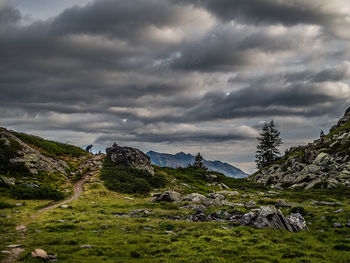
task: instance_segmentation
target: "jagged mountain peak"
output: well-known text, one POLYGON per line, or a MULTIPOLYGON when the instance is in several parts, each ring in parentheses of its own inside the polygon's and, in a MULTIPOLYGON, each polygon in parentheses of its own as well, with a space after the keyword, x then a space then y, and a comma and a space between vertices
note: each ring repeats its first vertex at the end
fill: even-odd
MULTIPOLYGON (((181 152, 174 154, 163 153, 159 153, 154 151, 149 151, 147 154, 151 159, 152 164, 157 165, 163 167, 170 167, 174 168, 181 167, 186 167, 190 162, 192 165, 195 159, 195 156, 188 153, 181 152)), ((229 177, 238 178, 242 178, 248 176, 248 175, 238 168, 231 165, 227 163, 224 163, 218 160, 214 161, 203 160, 204 164, 210 171, 214 171, 219 172, 229 177)))

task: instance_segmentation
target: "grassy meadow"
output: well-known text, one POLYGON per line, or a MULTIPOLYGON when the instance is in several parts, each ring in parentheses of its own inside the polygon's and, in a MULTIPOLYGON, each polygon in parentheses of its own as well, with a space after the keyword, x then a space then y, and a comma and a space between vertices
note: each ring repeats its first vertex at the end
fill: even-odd
MULTIPOLYGON (((189 209, 180 209, 185 203, 150 203, 150 195, 138 195, 115 193, 106 188, 97 174, 85 184, 85 191, 79 199, 69 204, 68 208, 57 208, 46 212, 33 220, 29 220, 28 216, 51 201, 19 200, 10 199, 6 193, 0 193, 0 202, 9 204, 24 203, 24 205, 1 209, 0 214, 12 217, 11 218, 1 217, 0 250, 6 249, 6 245, 16 243, 19 237, 14 228, 20 222, 28 222, 25 239, 21 241, 25 250, 19 262, 40 262, 40 260, 32 258, 30 252, 37 248, 42 248, 50 254, 57 254, 59 262, 210 262, 350 262, 350 228, 334 228, 332 223, 339 222, 344 225, 350 218, 349 189, 328 190, 324 189, 304 191, 299 190, 278 192, 271 195, 266 188, 246 181, 222 178, 228 184, 241 194, 229 200, 238 203, 253 200, 259 205, 274 204, 279 198, 302 207, 310 230, 309 232, 292 233, 270 229, 259 230, 248 227, 243 227, 224 222, 191 222, 186 219, 195 212, 189 209), (342 202, 340 207, 317 206, 313 205, 314 200, 323 201, 342 202), (133 217, 124 217, 137 209, 149 209, 149 213, 135 211, 133 217), (338 213, 333 212, 340 208, 345 211, 338 213), (177 215, 177 220, 172 219, 177 215)), ((169 182, 168 188, 184 192, 200 192, 204 194, 212 190, 219 190, 208 187, 202 172, 180 169, 160 168, 156 167, 156 172, 165 175, 169 182), (188 189, 180 183, 191 184, 194 188, 188 189)), ((208 208, 208 213, 219 210, 237 209, 244 212, 250 211, 243 207, 208 208)), ((290 208, 282 208, 284 214, 289 213, 290 208)), ((5 258, 4 253, 0 257, 5 258)))

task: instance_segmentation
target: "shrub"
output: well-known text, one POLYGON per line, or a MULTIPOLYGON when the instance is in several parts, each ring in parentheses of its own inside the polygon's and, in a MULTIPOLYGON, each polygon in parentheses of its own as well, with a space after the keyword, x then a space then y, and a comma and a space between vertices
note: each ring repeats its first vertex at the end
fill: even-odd
POLYGON ((149 192, 152 187, 158 188, 164 186, 166 182, 165 176, 160 174, 152 175, 146 171, 136 169, 131 167, 119 166, 115 165, 111 160, 105 159, 101 175, 101 178, 108 189, 113 191, 127 193, 133 193, 144 194, 149 192))
POLYGON ((41 186, 37 188, 30 188, 24 185, 20 185, 12 188, 10 192, 13 197, 17 199, 34 200, 54 200, 56 201, 64 199, 64 194, 55 189, 54 190, 51 186, 45 185, 41 186))
POLYGON ((10 208, 14 207, 14 205, 4 202, 0 201, 0 209, 3 209, 10 208))
POLYGON ((298 213, 302 215, 303 216, 305 216, 306 212, 307 211, 303 208, 305 207, 298 206, 296 207, 294 207, 290 209, 290 213, 298 213))

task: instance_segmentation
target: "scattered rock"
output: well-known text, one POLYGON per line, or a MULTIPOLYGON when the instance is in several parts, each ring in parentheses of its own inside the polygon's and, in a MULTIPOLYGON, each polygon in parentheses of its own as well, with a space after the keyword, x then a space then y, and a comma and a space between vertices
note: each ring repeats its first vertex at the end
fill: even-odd
POLYGON ((91 245, 81 245, 80 248, 84 248, 91 249, 94 247, 91 245))
POLYGON ((346 227, 350 228, 350 222, 347 222, 346 225, 346 227))
POLYGON ((335 210, 334 213, 341 213, 345 211, 342 209, 337 209, 339 210, 335 210))
POLYGON ((214 180, 217 179, 217 175, 213 174, 209 174, 205 175, 206 178, 210 180, 214 180))
POLYGON ((154 202, 176 202, 181 201, 181 194, 177 192, 173 191, 165 191, 165 192, 158 194, 154 194, 153 197, 151 201, 154 202))
POLYGON ((236 191, 228 191, 224 190, 226 191, 219 191, 214 193, 219 194, 225 196, 229 196, 231 197, 241 195, 236 191))
POLYGON ((19 206, 23 206, 23 203, 17 203, 14 205, 19 206))
POLYGON ((154 171, 151 165, 151 162, 149 157, 141 151, 137 149, 129 147, 123 147, 119 146, 115 143, 113 146, 106 149, 107 157, 108 158, 113 162, 118 165, 123 165, 129 167, 135 168, 140 170, 144 170, 148 172, 153 175, 154 175, 154 171))
POLYGON ((337 222, 333 224, 333 227, 336 228, 342 228, 343 226, 341 223, 337 222))
POLYGON ((61 208, 65 209, 69 207, 68 205, 61 205, 61 208))
POLYGON ((206 201, 206 197, 205 196, 198 193, 190 193, 192 194, 185 195, 182 199, 182 201, 188 201, 194 203, 201 203, 205 201, 206 201))
POLYGON ((16 182, 14 178, 9 178, 4 176, 0 176, 0 182, 2 182, 7 185, 10 186, 16 185, 15 184, 16 182))
POLYGON ((7 248, 15 248, 22 247, 22 245, 20 244, 11 244, 13 245, 8 245, 7 248))
POLYGON ((129 211, 129 216, 134 217, 145 217, 153 212, 153 210, 145 209, 135 209, 137 210, 133 210, 129 211))
POLYGON ((244 215, 241 220, 240 224, 244 226, 251 226, 255 227, 259 229, 268 228, 283 229, 287 230, 291 232, 297 232, 303 230, 307 230, 304 218, 300 214, 296 213, 297 214, 292 214, 286 218, 284 216, 280 210, 278 210, 273 206, 262 206, 259 213, 257 215, 251 212, 244 215))
POLYGON ((38 249, 38 248, 36 249, 32 252, 31 253, 32 257, 45 259, 46 260, 53 260, 57 259, 57 255, 48 255, 47 252, 42 249, 38 249))
POLYGON ((332 207, 341 206, 342 204, 337 202, 333 202, 321 201, 317 201, 315 202, 311 205, 322 206, 328 206, 332 207))
POLYGON ((256 207, 256 202, 252 201, 247 201, 249 202, 245 202, 244 205, 246 208, 251 208, 256 207))

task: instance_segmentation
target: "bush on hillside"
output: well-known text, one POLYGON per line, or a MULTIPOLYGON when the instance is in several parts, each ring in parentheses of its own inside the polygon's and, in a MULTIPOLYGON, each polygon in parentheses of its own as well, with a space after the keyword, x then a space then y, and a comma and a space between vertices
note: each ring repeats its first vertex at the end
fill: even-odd
POLYGON ((113 191, 127 193, 133 193, 144 194, 149 192, 153 188, 157 188, 162 187, 166 185, 166 180, 164 175, 155 174, 154 176, 146 171, 140 170, 134 168, 122 166, 118 166, 108 159, 105 159, 101 175, 101 178, 108 189, 113 191))
POLYGON ((19 186, 12 187, 12 188, 10 192, 12 197, 17 198, 15 199, 32 200, 54 200, 56 201, 64 199, 64 194, 55 189, 54 190, 51 186, 45 185, 43 185, 37 188, 30 188, 24 185, 17 185, 19 186))

